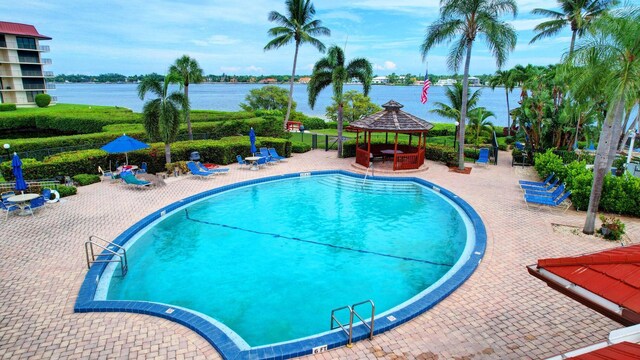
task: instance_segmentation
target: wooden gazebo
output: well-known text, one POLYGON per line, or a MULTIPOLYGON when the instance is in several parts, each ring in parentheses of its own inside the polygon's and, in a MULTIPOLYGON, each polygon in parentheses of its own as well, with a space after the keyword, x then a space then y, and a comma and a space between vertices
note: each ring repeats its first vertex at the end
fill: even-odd
POLYGON ((395 101, 391 100, 383 105, 384 110, 351 123, 346 129, 348 131, 357 132, 356 143, 356 163, 368 167, 374 158, 383 158, 393 156, 393 170, 417 169, 424 164, 425 154, 426 133, 433 128, 433 124, 401 110, 403 105, 395 101), (386 133, 385 144, 371 144, 372 133, 386 133), (408 145, 398 143, 398 134, 409 134, 408 145), (388 133, 396 134, 393 145, 388 143, 388 133), (360 132, 364 132, 364 142, 360 144, 359 139, 360 132), (417 146, 411 143, 417 139, 417 146))

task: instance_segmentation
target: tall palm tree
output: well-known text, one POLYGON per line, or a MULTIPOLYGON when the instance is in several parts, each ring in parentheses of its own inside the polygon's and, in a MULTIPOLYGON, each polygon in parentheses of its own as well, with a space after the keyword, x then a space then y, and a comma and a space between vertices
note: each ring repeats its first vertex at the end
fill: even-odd
POLYGON ((293 89, 299 46, 304 43, 309 43, 322 53, 324 53, 326 49, 324 44, 313 36, 324 35, 329 36, 331 31, 327 28, 322 26, 321 20, 312 20, 316 10, 310 0, 286 0, 287 17, 275 11, 270 12, 268 17, 269 21, 276 22, 279 26, 272 28, 268 31, 269 36, 276 37, 268 43, 264 48, 265 51, 279 48, 294 42, 295 44, 295 49, 292 73, 290 84, 289 99, 285 118, 283 128, 285 128, 290 116, 292 100, 293 89))
POLYGON ((593 29, 586 38, 583 44, 577 47, 574 60, 577 65, 582 65, 588 70, 583 73, 590 78, 577 78, 578 82, 590 82, 592 77, 597 76, 603 85, 598 91, 608 95, 608 108, 601 132, 594 164, 594 178, 583 233, 593 234, 595 229, 595 220, 601 196, 604 179, 615 157, 617 148, 617 141, 621 134, 626 103, 635 98, 640 90, 640 47, 638 41, 638 34, 640 34, 640 8, 634 7, 621 10, 611 14, 605 14, 591 25, 593 29))
MULTIPOLYGON (((462 123, 461 113, 463 93, 463 86, 460 82, 446 88, 445 95, 449 103, 435 102, 434 104, 435 108, 430 111, 444 117, 462 123)), ((477 106, 481 94, 481 90, 476 90, 467 96, 467 107, 469 113, 477 106)))
POLYGON ((504 86, 505 90, 507 110, 508 135, 511 135, 511 119, 510 110, 509 95, 513 90, 516 84, 513 78, 513 70, 497 70, 494 76, 491 77, 489 81, 489 85, 493 91, 496 87, 500 85, 504 86))
POLYGON ((141 100, 144 100, 146 94, 151 93, 157 97, 146 102, 143 107, 143 123, 145 130, 152 141, 162 141, 165 145, 165 155, 166 163, 171 163, 171 151, 170 146, 175 140, 178 134, 182 118, 182 112, 188 109, 189 105, 186 98, 183 93, 175 92, 169 93, 168 88, 171 83, 175 83, 178 79, 175 75, 169 74, 165 77, 164 82, 148 77, 143 78, 138 87, 138 95, 141 100))
POLYGON ((476 148, 479 146, 479 140, 481 135, 485 135, 489 136, 493 135, 494 127, 493 123, 486 119, 490 117, 495 117, 495 114, 483 107, 479 107, 469 112, 469 122, 468 131, 475 144, 476 148))
POLYGON ((610 8, 618 4, 619 0, 557 0, 560 11, 537 8, 532 10, 532 14, 553 18, 551 20, 540 23, 533 29, 538 33, 531 39, 530 43, 533 43, 541 39, 557 35, 562 29, 569 25, 572 33, 572 35, 569 52, 570 57, 573 53, 575 43, 577 36, 583 36, 593 20, 605 12, 610 8))
POLYGON ((373 75, 372 65, 369 61, 363 58, 356 58, 352 60, 345 67, 345 55, 342 49, 334 45, 328 49, 327 55, 315 63, 311 77, 307 87, 309 104, 313 110, 319 93, 330 85, 332 86, 334 99, 338 106, 338 119, 337 123, 338 141, 338 156, 342 158, 342 150, 343 112, 344 104, 343 89, 344 83, 354 78, 362 82, 364 95, 367 96, 370 89, 373 75))
MULTIPOLYGON (((188 96, 189 83, 201 83, 203 80, 203 71, 196 60, 186 55, 184 55, 177 59, 174 64, 170 66, 169 73, 172 74, 172 78, 179 82, 181 90, 183 88, 186 101, 189 102, 188 96)), ((190 108, 189 106, 185 108, 185 115, 187 126, 189 140, 193 140, 192 128, 190 118, 190 108)))
MULTIPOLYGON (((421 46, 423 60, 432 48, 437 44, 457 39, 451 49, 447 60, 449 68, 455 71, 459 68, 464 57, 465 61, 463 81, 463 91, 461 113, 461 119, 467 119, 467 102, 469 70, 473 43, 478 35, 483 35, 489 49, 496 60, 499 69, 506 61, 509 52, 515 48, 517 37, 513 27, 507 23, 498 19, 504 14, 517 14, 517 5, 515 0, 441 0, 440 18, 430 25, 427 30, 427 34, 421 46)), ((460 170, 464 170, 464 146, 460 146, 458 150, 458 161, 460 170)), ((465 121, 460 121, 459 143, 464 145, 465 121)))

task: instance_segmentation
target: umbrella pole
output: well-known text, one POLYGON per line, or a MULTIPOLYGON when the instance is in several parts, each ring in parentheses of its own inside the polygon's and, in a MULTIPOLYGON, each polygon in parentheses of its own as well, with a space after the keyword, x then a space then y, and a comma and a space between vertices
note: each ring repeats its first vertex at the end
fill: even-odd
POLYGON ((125 164, 128 165, 128 153, 125 152, 126 162, 125 164))

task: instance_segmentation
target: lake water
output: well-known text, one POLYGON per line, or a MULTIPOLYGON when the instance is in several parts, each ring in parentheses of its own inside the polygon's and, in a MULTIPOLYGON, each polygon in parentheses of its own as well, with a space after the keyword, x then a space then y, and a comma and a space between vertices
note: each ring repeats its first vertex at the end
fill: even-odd
MULTIPOLYGON (((137 112, 142 111, 143 101, 137 97, 137 84, 56 84, 57 88, 50 93, 57 97, 59 103, 84 104, 118 106, 129 108, 137 112)), ((374 103, 381 105, 392 99, 404 105, 403 110, 432 122, 453 122, 431 112, 435 102, 448 103, 445 94, 445 87, 432 86, 429 91, 429 99, 426 105, 420 102, 421 86, 395 86, 373 85, 369 95, 374 103)), ((260 84, 192 84, 189 88, 189 93, 192 109, 235 111, 241 110, 239 104, 245 101, 245 97, 250 90, 264 86, 260 84)), ((503 88, 498 88, 494 91, 489 88, 481 88, 482 94, 480 101, 480 106, 484 106, 495 114, 496 118, 488 119, 498 126, 507 126, 507 114, 505 92, 503 88)), ((326 108, 331 102, 332 92, 329 88, 320 93, 314 109, 309 108, 306 84, 294 84, 294 99, 297 103, 297 110, 312 116, 324 117, 326 108)), ((518 106, 517 102, 520 89, 515 89, 510 96, 511 109, 518 106)), ((361 91, 362 87, 358 85, 345 85, 344 91, 355 90, 361 91)), ((279 86, 288 90, 288 85, 283 84, 279 86)), ((472 91, 479 88, 471 88, 472 91)))

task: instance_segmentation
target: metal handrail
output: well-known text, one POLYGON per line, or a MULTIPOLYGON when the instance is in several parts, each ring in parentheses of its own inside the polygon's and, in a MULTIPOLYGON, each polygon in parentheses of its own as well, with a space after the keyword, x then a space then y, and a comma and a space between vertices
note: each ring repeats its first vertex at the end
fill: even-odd
POLYGON ((353 315, 357 316, 363 324, 364 326, 368 328, 370 332, 369 337, 370 340, 373 339, 374 330, 375 310, 375 305, 373 301, 371 300, 366 300, 352 305, 351 307, 353 315), (365 321, 355 310, 356 307, 360 305, 367 304, 365 303, 370 303, 371 305, 371 321, 369 326, 365 321))
POLYGON ((128 268, 128 262, 125 248, 119 245, 94 235, 91 235, 86 243, 85 241, 85 252, 88 270, 93 263, 104 263, 119 262, 121 266, 122 277, 126 275, 128 268), (112 258, 108 260, 98 260, 99 256, 104 256, 103 254, 95 255, 93 246, 96 246, 106 252, 111 254, 112 258), (106 244, 106 246, 96 242, 94 239, 99 240, 106 244), (114 251, 108 247, 113 247, 118 248, 114 251), (113 259, 114 255, 118 259, 113 259), (118 252, 122 250, 122 253, 118 252))

